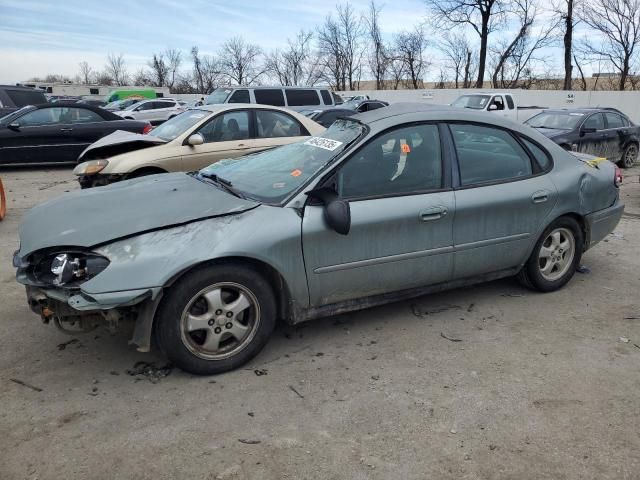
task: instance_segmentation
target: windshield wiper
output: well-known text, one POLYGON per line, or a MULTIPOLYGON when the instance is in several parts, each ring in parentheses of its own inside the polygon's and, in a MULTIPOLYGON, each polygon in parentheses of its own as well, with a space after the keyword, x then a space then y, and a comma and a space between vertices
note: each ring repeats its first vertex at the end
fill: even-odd
POLYGON ((238 189, 233 188, 232 182, 217 175, 213 173, 206 173, 200 172, 196 175, 198 176, 212 181, 226 191, 237 197, 245 199, 247 197, 237 190, 238 189))

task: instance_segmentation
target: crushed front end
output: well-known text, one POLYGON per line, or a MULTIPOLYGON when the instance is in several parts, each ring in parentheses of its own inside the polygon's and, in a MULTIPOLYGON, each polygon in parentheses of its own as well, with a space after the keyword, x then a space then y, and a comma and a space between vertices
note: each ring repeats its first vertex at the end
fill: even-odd
POLYGON ((149 336, 153 315, 162 294, 161 289, 157 288, 88 294, 82 290, 82 284, 100 274, 110 263, 109 259, 99 254, 85 249, 70 248, 64 249, 56 248, 39 251, 24 257, 20 256, 19 251, 14 253, 13 264, 17 269, 16 280, 25 285, 29 307, 47 324, 52 323, 66 333, 80 333, 92 331, 99 326, 104 326, 113 331, 117 330, 122 322, 136 322, 136 327, 132 340, 143 351, 149 351, 149 336))

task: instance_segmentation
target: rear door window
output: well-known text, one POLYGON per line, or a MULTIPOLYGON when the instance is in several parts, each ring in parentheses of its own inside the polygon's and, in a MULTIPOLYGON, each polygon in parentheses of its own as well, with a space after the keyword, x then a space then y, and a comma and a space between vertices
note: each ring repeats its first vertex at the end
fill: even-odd
POLYGON ((286 89, 287 102, 288 106, 303 106, 320 105, 320 99, 316 90, 306 89, 286 89))
POLYGON ((621 116, 615 113, 606 113, 605 116, 607 121, 607 125, 609 129, 622 128, 626 126, 621 116))
POLYGON ((520 137, 533 156, 540 167, 542 171, 546 171, 551 165, 551 161, 548 154, 535 144, 527 139, 520 137))
POLYGON ((454 140, 458 161, 461 184, 465 186, 504 181, 530 176, 532 172, 531 160, 527 153, 511 134, 506 131, 497 128, 466 124, 451 124, 450 128, 454 140))
POLYGON ((242 90, 237 90, 233 93, 228 101, 228 103, 251 103, 250 99, 249 90, 245 89, 240 89, 242 90))
POLYGON ((255 89, 254 94, 256 101, 256 103, 260 104, 278 106, 285 106, 284 95, 282 89, 255 89))
MULTIPOLYGON (((87 109, 81 108, 68 108, 68 115, 72 124, 77 124, 97 122, 103 121, 102 117, 95 112, 87 109)), ((65 115, 66 111, 62 113, 65 115)))
POLYGON ((218 116, 199 129, 197 133, 199 133, 203 136, 205 143, 227 141, 244 140, 249 138, 249 111, 233 111, 218 116))
POLYGON ((153 102, 155 103, 155 107, 156 109, 165 108, 171 108, 175 106, 175 102, 169 101, 156 101, 158 102, 153 102))
POLYGON ((304 128, 299 122, 288 115, 280 112, 265 110, 256 110, 256 118, 257 138, 264 138, 287 137, 299 136, 308 134, 304 128))

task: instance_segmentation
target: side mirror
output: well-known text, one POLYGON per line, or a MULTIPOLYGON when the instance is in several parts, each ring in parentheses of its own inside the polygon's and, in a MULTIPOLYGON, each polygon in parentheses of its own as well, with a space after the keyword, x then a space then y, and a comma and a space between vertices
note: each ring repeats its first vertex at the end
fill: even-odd
POLYGON ((586 134, 594 133, 597 132, 597 129, 592 127, 582 127, 580 131, 580 137, 582 137, 586 134))
POLYGON ((188 137, 187 141, 188 145, 193 146, 201 145, 204 143, 204 139, 202 135, 198 133, 195 133, 188 137))
POLYGON ((350 230, 351 219, 350 214, 350 207, 347 201, 340 199, 336 191, 330 188, 323 187, 305 193, 311 198, 319 199, 324 204, 324 218, 330 228, 342 235, 347 235, 350 230))
POLYGON ((16 122, 15 122, 8 124, 8 128, 15 131, 19 131, 20 127, 20 124, 16 122))
POLYGON ((494 111, 498 110, 498 108, 496 104, 491 104, 489 105, 487 110, 490 111, 494 111))

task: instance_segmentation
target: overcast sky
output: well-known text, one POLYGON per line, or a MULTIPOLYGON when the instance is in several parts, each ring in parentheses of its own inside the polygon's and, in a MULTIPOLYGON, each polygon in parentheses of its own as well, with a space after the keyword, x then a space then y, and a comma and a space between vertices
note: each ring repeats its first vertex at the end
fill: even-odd
MULTIPOLYGON (((124 53, 130 74, 145 65, 153 52, 159 52, 168 47, 182 49, 187 55, 192 45, 197 45, 202 53, 214 53, 227 38, 238 35, 266 50, 283 45, 288 37, 292 37, 301 29, 313 29, 323 21, 326 15, 335 10, 335 2, 331 0, 299 0, 295 2, 283 0, 126 0, 0 0, 0 83, 12 83, 51 73, 73 76, 78 73, 78 63, 85 60, 95 69, 102 70, 108 53, 124 53)), ((380 0, 376 3, 383 5, 383 12, 380 18, 382 30, 387 36, 426 20, 427 11, 423 0, 380 0)), ((369 0, 350 0, 355 10, 365 12, 369 0)), ((475 42, 478 37, 469 37, 475 42)))

